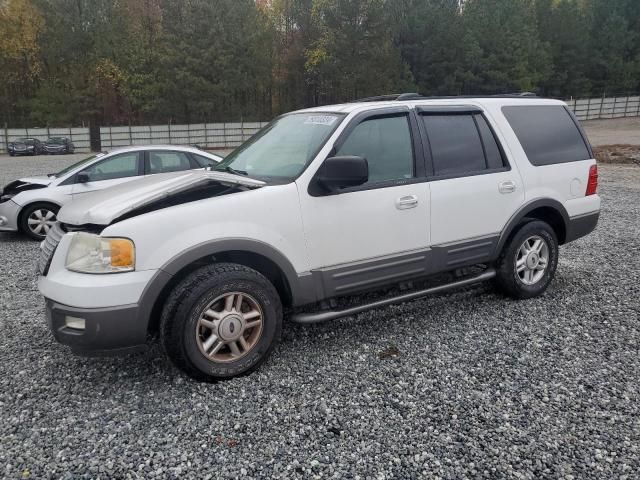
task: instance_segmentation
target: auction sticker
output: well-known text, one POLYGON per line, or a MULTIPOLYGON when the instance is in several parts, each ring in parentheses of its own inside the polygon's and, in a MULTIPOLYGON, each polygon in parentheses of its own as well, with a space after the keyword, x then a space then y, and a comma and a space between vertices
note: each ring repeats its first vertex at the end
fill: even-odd
POLYGON ((338 118, 334 116, 319 115, 315 116, 310 116, 305 120, 304 124, 310 124, 325 125, 329 126, 333 124, 338 118))

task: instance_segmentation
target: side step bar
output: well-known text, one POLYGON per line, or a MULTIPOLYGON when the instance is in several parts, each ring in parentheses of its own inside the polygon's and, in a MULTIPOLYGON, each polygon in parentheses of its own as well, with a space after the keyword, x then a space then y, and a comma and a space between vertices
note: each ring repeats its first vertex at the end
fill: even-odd
POLYGON ((456 281, 446 284, 409 293, 341 310, 332 310, 319 312, 301 313, 292 315, 291 320, 296 323, 307 324, 317 323, 357 314, 372 309, 403 302, 409 301, 429 295, 446 291, 465 286, 471 285, 489 280, 495 277, 497 272, 491 268, 476 276, 456 281))

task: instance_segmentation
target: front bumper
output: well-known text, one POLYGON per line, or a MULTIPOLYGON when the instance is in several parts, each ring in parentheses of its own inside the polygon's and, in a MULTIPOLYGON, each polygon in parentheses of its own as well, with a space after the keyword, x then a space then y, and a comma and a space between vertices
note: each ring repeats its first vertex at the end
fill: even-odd
POLYGON ((0 204, 0 231, 18 231, 18 218, 19 212, 21 207, 12 200, 8 200, 0 204))
POLYGON ((46 299, 46 314, 49 327, 58 342, 70 346, 73 352, 80 355, 95 356, 102 356, 121 355, 143 351, 147 348, 147 322, 140 321, 141 309, 137 304, 117 307, 87 309, 71 307, 46 299), (71 328, 66 325, 66 317, 84 320, 85 325, 84 329, 71 328))

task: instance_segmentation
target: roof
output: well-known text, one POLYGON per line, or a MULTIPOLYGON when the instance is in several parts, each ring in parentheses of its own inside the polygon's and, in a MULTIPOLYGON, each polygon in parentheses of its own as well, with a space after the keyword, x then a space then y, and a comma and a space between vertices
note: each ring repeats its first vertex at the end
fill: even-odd
POLYGON ((482 96, 456 96, 434 97, 422 97, 416 94, 404 94, 388 96, 372 97, 347 103, 315 107, 299 110, 300 113, 313 112, 323 112, 350 113, 359 110, 365 110, 383 107, 405 105, 411 107, 422 105, 475 105, 483 107, 487 106, 520 105, 564 105, 563 101, 528 95, 504 95, 482 96))
POLYGON ((158 144, 151 145, 135 145, 116 147, 109 150, 108 151, 109 154, 117 152, 129 151, 152 150, 164 150, 169 149, 179 151, 184 151, 201 154, 204 154, 217 157, 219 158, 220 156, 214 153, 203 150, 197 147, 185 145, 174 145, 166 144, 162 145, 158 144))

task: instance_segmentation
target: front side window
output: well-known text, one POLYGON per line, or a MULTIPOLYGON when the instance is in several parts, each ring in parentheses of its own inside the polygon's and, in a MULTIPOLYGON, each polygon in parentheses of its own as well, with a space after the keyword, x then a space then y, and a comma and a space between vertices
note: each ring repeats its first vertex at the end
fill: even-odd
POLYGON ((339 114, 315 113, 290 114, 277 118, 227 156, 214 170, 227 171, 250 176, 279 179, 294 179, 302 172, 342 121, 344 116, 339 114))
POLYGON ((131 152, 113 156, 97 163, 82 171, 89 175, 89 181, 99 181, 130 177, 139 175, 139 152, 131 152))
POLYGON ((148 173, 153 174, 171 172, 187 170, 191 168, 190 160, 185 152, 175 151, 152 151, 154 150, 148 152, 149 160, 149 166, 148 173))
POLYGON ((421 115, 427 132, 431 151, 432 159, 435 176, 461 176, 478 173, 485 171, 499 169, 504 167, 504 161, 496 140, 491 130, 483 116, 479 114, 438 114, 434 115, 421 115))
POLYGON ((82 165, 87 164, 93 161, 97 158, 101 157, 105 155, 104 153, 98 153, 73 164, 54 174, 55 177, 61 177, 72 171, 81 167, 82 165))
POLYGON ((407 114, 369 119, 357 125, 337 151, 335 156, 348 156, 353 155, 362 157, 367 160, 369 169, 369 177, 368 184, 397 180, 408 179, 414 177, 413 158, 413 150, 409 123, 407 114))

